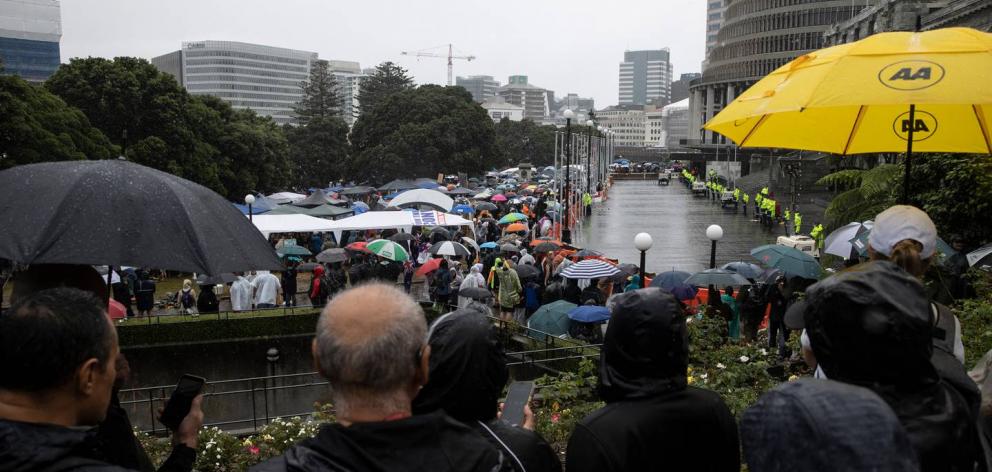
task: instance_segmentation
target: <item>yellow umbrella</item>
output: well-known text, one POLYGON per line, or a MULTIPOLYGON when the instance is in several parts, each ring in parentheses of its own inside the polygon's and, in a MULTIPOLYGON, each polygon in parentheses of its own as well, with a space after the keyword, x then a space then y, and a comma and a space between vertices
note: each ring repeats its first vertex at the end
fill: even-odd
POLYGON ((933 31, 880 33, 855 42, 823 49, 801 56, 771 73, 739 96, 703 127, 728 137, 742 147, 767 147, 812 150, 845 155, 850 154, 906 151, 905 198, 912 152, 992 153, 992 137, 989 126, 992 122, 992 35, 968 28, 948 28, 933 31))

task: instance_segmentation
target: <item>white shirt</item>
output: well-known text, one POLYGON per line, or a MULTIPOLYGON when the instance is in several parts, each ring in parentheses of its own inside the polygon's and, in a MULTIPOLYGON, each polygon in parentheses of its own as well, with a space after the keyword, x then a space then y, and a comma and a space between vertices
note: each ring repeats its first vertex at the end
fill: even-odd
POLYGON ((256 306, 262 304, 270 304, 275 305, 277 301, 277 295, 281 287, 279 278, 267 271, 259 271, 257 277, 252 281, 252 286, 255 290, 255 302, 256 306))
POLYGON ((237 280, 232 283, 230 291, 230 295, 232 308, 233 311, 245 311, 251 309, 252 299, 252 284, 244 277, 238 276, 237 280))

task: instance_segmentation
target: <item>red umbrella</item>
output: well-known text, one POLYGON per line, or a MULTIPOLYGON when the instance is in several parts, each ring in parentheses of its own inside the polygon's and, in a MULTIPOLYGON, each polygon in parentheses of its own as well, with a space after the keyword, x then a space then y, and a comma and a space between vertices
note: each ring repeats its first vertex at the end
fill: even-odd
POLYGON ((528 229, 526 225, 522 223, 514 223, 507 226, 504 231, 507 232, 512 232, 525 231, 528 229))
POLYGON ((418 268, 415 274, 423 276, 438 269, 443 258, 435 258, 430 260, 418 268))
POLYGON ((373 253, 367 249, 367 242, 363 241, 358 241, 360 242, 355 242, 348 245, 345 248, 352 251, 358 252, 362 252, 370 254, 373 253))
POLYGON ((501 194, 497 194, 492 197, 491 198, 492 201, 499 202, 503 202, 507 201, 507 197, 501 194))

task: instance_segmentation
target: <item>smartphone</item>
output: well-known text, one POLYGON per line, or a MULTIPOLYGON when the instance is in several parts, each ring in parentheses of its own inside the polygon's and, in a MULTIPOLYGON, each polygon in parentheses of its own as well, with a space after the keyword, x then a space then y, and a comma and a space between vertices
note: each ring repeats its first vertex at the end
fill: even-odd
POLYGON ((524 422, 524 409, 530 400, 534 389, 534 382, 530 381, 516 381, 511 383, 508 389, 502 412, 501 419, 515 426, 521 426, 524 422))
POLYGON ((205 383, 204 378, 188 374, 184 374, 180 379, 170 398, 164 408, 159 421, 171 430, 175 431, 183 420, 190 412, 192 402, 195 397, 199 395, 205 383))

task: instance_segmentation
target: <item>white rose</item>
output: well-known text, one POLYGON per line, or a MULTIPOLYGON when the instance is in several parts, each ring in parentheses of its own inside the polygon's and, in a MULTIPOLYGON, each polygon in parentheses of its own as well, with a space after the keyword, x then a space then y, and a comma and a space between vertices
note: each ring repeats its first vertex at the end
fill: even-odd
POLYGON ((743 355, 738 359, 743 363, 745 363, 749 361, 751 359, 748 357, 743 355))
POLYGON ((725 369, 726 367, 725 365, 721 363, 717 363, 716 367, 720 369, 725 369))

